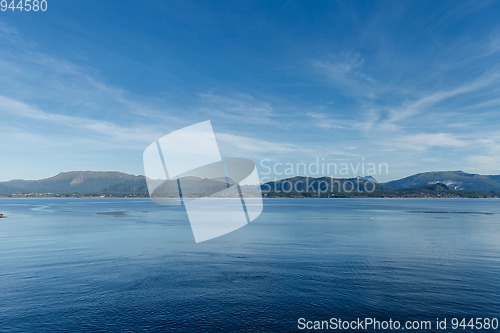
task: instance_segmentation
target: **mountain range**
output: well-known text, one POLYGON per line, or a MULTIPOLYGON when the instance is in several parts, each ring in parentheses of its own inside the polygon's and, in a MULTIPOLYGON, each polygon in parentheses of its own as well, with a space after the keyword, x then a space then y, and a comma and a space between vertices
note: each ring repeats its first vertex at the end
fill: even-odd
POLYGON ((65 172, 49 178, 38 180, 13 180, 0 183, 0 193, 4 194, 13 193, 57 193, 61 194, 70 193, 97 193, 102 191, 113 185, 121 184, 136 183, 142 181, 146 184, 144 176, 136 176, 118 172, 104 172, 82 171, 74 171, 70 172, 65 172))
POLYGON ((442 183, 455 190, 478 191, 500 191, 500 175, 488 175, 470 174, 463 171, 448 171, 444 172, 431 172, 421 173, 398 180, 387 182, 382 185, 397 189, 410 188, 429 184, 442 183))
MULTIPOLYGON (((385 196, 396 196, 422 193, 423 196, 435 193, 450 193, 463 194, 475 192, 500 192, 500 175, 486 175, 472 174, 461 171, 441 171, 421 173, 400 179, 383 183, 377 183, 373 177, 361 177, 349 179, 333 179, 329 177, 312 178, 299 176, 266 183, 261 185, 262 190, 278 196, 291 193, 285 189, 295 188, 295 192, 317 192, 321 184, 337 182, 330 190, 336 189, 337 193, 344 192, 345 182, 358 180, 363 186, 367 182, 373 182, 374 195, 385 196), (303 185, 307 182, 317 182, 309 188, 303 185), (277 195, 278 191, 283 194, 277 195)), ((13 180, 0 183, 0 194, 4 195, 36 193, 51 194, 112 195, 137 195, 146 196, 148 192, 145 176, 137 176, 119 172, 71 171, 73 172, 65 172, 49 178, 38 180, 13 180)), ((184 184, 188 184, 183 191, 192 192, 212 191, 216 189, 224 188, 226 180, 190 178, 191 179, 183 179, 184 184)), ((256 189, 250 186, 245 186, 241 189, 248 192, 256 189)), ((163 188, 167 188, 166 183, 163 188)))

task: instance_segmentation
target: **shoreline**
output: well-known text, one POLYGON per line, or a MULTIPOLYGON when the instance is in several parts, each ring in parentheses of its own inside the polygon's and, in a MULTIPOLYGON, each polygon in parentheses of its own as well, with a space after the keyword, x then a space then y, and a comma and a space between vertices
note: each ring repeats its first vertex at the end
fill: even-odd
MULTIPOLYGON (((325 200, 346 199, 500 199, 499 196, 442 196, 430 196, 425 196, 350 196, 335 196, 329 197, 307 196, 263 196, 262 199, 321 199, 325 200)), ((111 196, 74 195, 67 195, 51 196, 47 195, 29 196, 18 196, 0 195, 0 199, 49 199, 53 198, 60 199, 150 199, 150 196, 133 196, 125 195, 121 196, 117 195, 111 196)))

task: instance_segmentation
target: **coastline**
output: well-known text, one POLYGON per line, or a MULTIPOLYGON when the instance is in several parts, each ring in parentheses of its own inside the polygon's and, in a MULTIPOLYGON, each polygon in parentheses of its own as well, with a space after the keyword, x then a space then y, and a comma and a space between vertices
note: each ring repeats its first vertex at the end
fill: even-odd
MULTIPOLYGON (((283 199, 287 198, 300 199, 364 199, 368 198, 391 199, 419 198, 424 199, 500 199, 500 193, 494 192, 475 192, 471 193, 468 191, 455 191, 459 193, 442 193, 430 194, 426 193, 397 195, 398 194, 375 194, 369 195, 357 193, 353 193, 352 195, 343 195, 345 194, 327 196, 307 195, 293 195, 295 194, 284 195, 280 193, 263 193, 262 199, 283 199)), ((20 194, 16 195, 6 194, 0 194, 0 199, 17 199, 52 198, 79 198, 106 199, 114 198, 145 199, 150 199, 149 194, 114 194, 110 195, 94 194, 48 194, 39 193, 35 194, 20 194)))

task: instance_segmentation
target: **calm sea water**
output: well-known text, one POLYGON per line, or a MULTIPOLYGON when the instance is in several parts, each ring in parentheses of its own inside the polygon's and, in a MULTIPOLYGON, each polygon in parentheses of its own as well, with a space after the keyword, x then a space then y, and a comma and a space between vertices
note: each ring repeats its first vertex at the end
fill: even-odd
POLYGON ((252 223, 234 232, 207 242, 195 244, 185 211, 180 207, 157 206, 146 199, 51 199, 0 199, 0 211, 9 217, 0 221, 0 330, 8 332, 74 332, 78 331, 153 332, 222 332, 283 332, 298 331, 298 319, 315 320, 373 318, 380 320, 432 320, 448 318, 448 332, 451 318, 500 318, 500 200, 489 199, 266 199, 263 214, 252 223))

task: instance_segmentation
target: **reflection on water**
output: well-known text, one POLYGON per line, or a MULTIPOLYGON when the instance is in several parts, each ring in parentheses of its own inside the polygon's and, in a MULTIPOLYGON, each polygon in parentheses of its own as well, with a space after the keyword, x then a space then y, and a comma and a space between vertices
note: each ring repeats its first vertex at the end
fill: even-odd
POLYGON ((297 331, 297 320, 302 317, 308 320, 327 320, 332 317, 347 319, 374 317, 380 320, 433 320, 443 318, 498 317, 500 312, 500 210, 498 200, 482 199, 266 199, 263 215, 239 230, 207 242, 195 244, 184 208, 176 206, 158 206, 145 199, 0 199, 0 211, 9 217, 0 222, 0 329, 11 332, 72 331, 215 331, 297 331))

